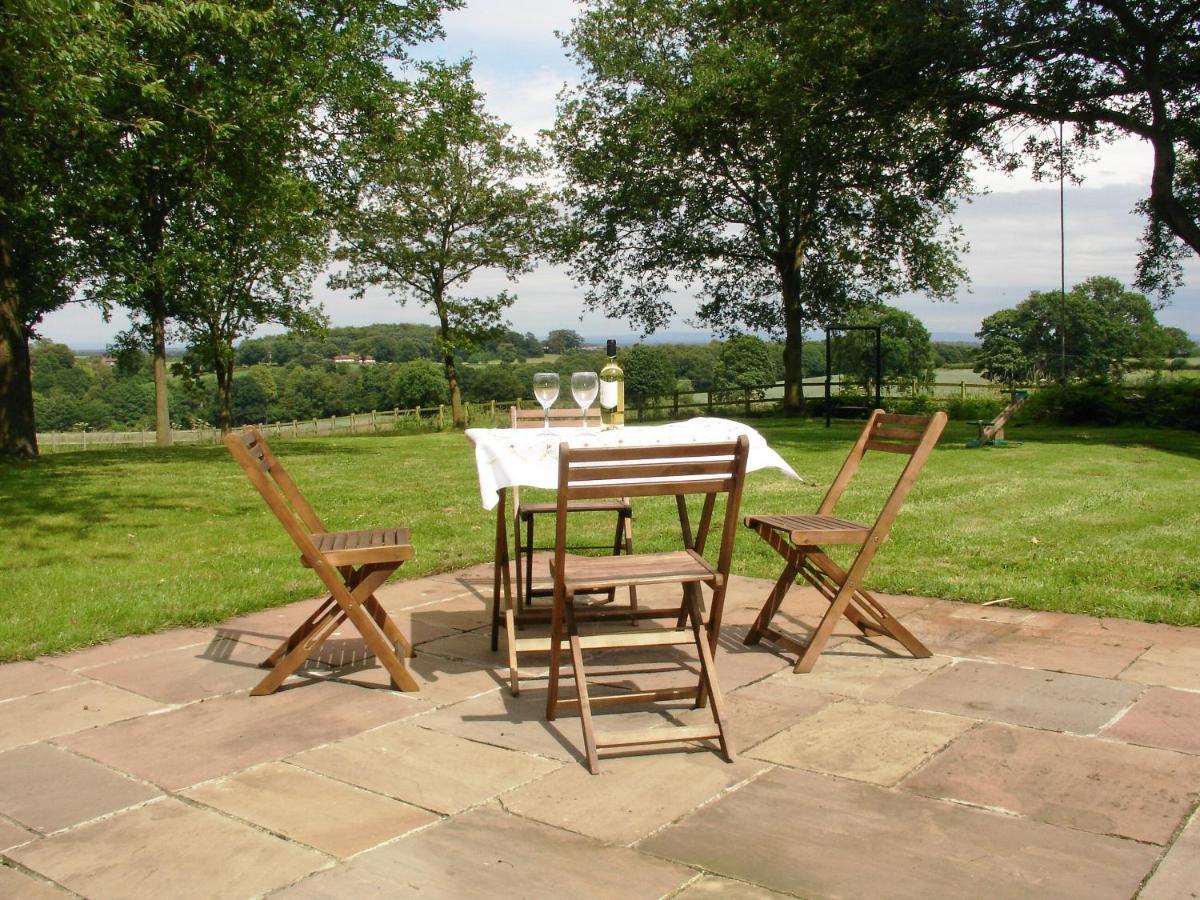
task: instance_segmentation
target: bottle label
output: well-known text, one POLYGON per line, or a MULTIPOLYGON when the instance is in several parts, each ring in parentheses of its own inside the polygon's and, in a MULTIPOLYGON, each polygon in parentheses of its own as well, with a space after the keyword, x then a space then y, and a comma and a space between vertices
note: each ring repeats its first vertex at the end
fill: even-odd
POLYGON ((599 398, 600 406, 604 408, 612 409, 616 407, 618 403, 618 382, 614 381, 606 381, 602 380, 600 383, 599 398))

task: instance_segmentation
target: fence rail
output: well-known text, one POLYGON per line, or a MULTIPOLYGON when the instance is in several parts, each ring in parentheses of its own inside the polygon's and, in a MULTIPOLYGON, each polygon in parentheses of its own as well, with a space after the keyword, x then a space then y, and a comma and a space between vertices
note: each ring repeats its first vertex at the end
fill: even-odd
MULTIPOLYGON (((450 420, 449 408, 442 406, 364 412, 340 416, 258 424, 258 428, 268 437, 310 437, 412 430, 443 430, 450 420)), ((755 411, 778 404, 783 396, 783 384, 753 386, 721 391, 675 392, 660 402, 631 407, 627 411, 627 419, 633 421, 653 420, 700 414, 710 415, 721 412, 750 415, 755 411)), ((38 446, 42 453, 155 446, 155 431, 75 431, 38 433, 38 446)), ((978 397, 1000 398, 1008 391, 1003 385, 941 381, 928 384, 886 385, 883 392, 885 397, 894 398, 930 393, 940 399, 978 397)), ((469 424, 484 426, 507 424, 509 405, 536 406, 533 400, 464 403, 469 424)), ((180 445, 208 445, 221 443, 220 429, 205 426, 194 429, 172 429, 172 443, 180 445)), ((806 399, 824 398, 824 378, 803 382, 806 399)), ((834 382, 834 393, 839 394, 852 386, 834 382)))

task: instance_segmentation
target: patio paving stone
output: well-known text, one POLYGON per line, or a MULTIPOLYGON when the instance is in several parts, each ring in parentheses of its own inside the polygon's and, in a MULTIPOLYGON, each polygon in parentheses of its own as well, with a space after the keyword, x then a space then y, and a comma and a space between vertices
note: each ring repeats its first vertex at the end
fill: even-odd
MULTIPOLYGON (((813 692, 793 691, 791 697, 778 697, 779 702, 764 698, 773 695, 754 691, 762 681, 754 685, 725 694, 727 728, 727 736, 734 754, 746 753, 753 747, 795 723, 798 718, 806 717, 829 703, 829 699, 813 692)), ((670 714, 673 720, 686 725, 708 725, 713 721, 708 708, 696 709, 687 708, 670 714)))
POLYGON ((337 869, 314 876, 278 896, 285 898, 405 897, 410 896, 495 900, 558 900, 565 897, 610 898, 617 900, 664 897, 693 878, 695 873, 683 866, 598 842, 488 807, 469 811, 416 834, 368 852, 337 869))
POLYGON ((846 642, 823 653, 811 673, 796 674, 790 668, 762 682, 793 690, 804 690, 863 700, 885 701, 901 691, 920 683, 931 673, 953 662, 949 657, 939 656, 917 659, 907 655, 897 656, 890 650, 864 641, 846 642))
POLYGON ((1147 690, 1121 718, 1103 731, 1104 736, 1142 745, 1162 748, 1200 755, 1200 693, 1157 687, 1147 690))
POLYGON ((48 744, 34 744, 0 753, 0 812, 38 832, 49 833, 146 801, 160 794, 153 786, 131 779, 89 760, 48 744))
POLYGON ((401 722, 294 756, 290 761, 305 768, 439 813, 454 814, 555 770, 561 763, 459 738, 401 722))
POLYGON ((79 682, 80 678, 69 671, 37 661, 25 661, 0 665, 0 701, 11 699, 45 691, 79 682))
POLYGON ((1134 701, 1141 689, 1137 686, 1113 680, 971 661, 961 661, 930 674, 919 684, 896 695, 891 702, 900 705, 1044 729, 1094 734, 1134 701))
POLYGON ((146 655, 157 652, 206 643, 211 639, 212 628, 193 628, 167 631, 154 634, 130 636, 65 654, 42 657, 42 662, 71 671, 77 671, 93 666, 146 655))
POLYGON ((1172 845, 1139 895, 1137 900, 1193 900, 1200 897, 1200 813, 1193 815, 1190 822, 1172 845))
POLYGON ((232 640, 215 637, 208 644, 198 645, 141 656, 86 669, 86 676, 167 704, 180 704, 252 688, 265 677, 266 671, 257 667, 264 657, 261 649, 232 640))
POLYGON ((61 688, 0 703, 0 750, 94 728, 161 709, 163 704, 110 686, 85 681, 61 688))
POLYGON ((1026 621, 1015 632, 1003 635, 977 649, 978 657, 1011 664, 1113 679, 1151 646, 1148 641, 1139 638, 1088 634, 1061 628, 1039 628, 1026 621))
POLYGON ((1159 643, 1150 648, 1120 675, 1122 680, 1194 690, 1200 690, 1200 628, 1191 643, 1159 643))
POLYGON ((248 767, 416 714, 424 707, 396 692, 369 690, 353 686, 318 683, 301 685, 263 698, 240 694, 194 704, 157 715, 112 725, 56 741, 63 746, 171 790, 175 790, 248 767))
POLYGON ((348 857, 439 819, 437 815, 402 802, 325 777, 293 765, 277 762, 255 767, 221 780, 205 783, 183 791, 184 796, 338 857, 348 857))
POLYGON ((691 884, 673 897, 673 900, 706 900, 706 898, 720 898, 720 900, 771 900, 788 896, 767 889, 760 886, 721 877, 706 875, 691 884))
MULTIPOLYGON (((545 720, 546 692, 544 687, 524 688, 520 696, 514 698, 506 688, 421 716, 417 723, 422 727, 497 746, 579 764, 583 759, 583 743, 580 719, 576 714, 563 713, 553 722, 545 720)), ((690 708, 684 701, 677 706, 657 708, 635 707, 614 707, 593 710, 597 731, 674 726, 679 715, 690 708)), ((604 689, 596 689, 593 695, 605 693, 604 689)))
POLYGON ((932 755, 960 736, 975 724, 974 720, 878 704, 844 701, 829 705, 757 746, 749 754, 755 758, 795 768, 807 769, 887 786, 894 784, 932 755))
POLYGON ((723 875, 810 898, 846 896, 904 898, 978 896, 982 889, 990 900, 1077 897, 1085 884, 1088 898, 1130 898, 1155 860, 1158 848, 1122 839, 1095 835, 905 794, 859 782, 845 781, 794 770, 776 769, 640 843, 639 849, 723 875))
POLYGON ((969 604, 952 604, 938 601, 903 618, 904 626, 936 655, 959 657, 975 657, 982 647, 1003 636, 1014 633, 1020 625, 1008 614, 1013 611, 996 612, 991 608, 973 607, 969 604))
MULTIPOLYGON (((0 817, 0 852, 34 839, 39 836, 12 821, 0 817)), ((0 896, 4 895, 1 891, 0 896)))
POLYGON ((290 883, 329 863, 327 857, 216 814, 196 809, 169 797, 132 810, 79 827, 9 851, 8 855, 25 866, 86 897, 97 900, 132 897, 243 897, 264 893, 290 883))
POLYGON ((958 740, 902 785, 905 789, 928 796, 1005 809, 1044 822, 1101 834, 1112 834, 1161 845, 1167 842, 1200 796, 1200 759, 1167 751, 1037 730, 984 723, 958 740))
POLYGON ((668 752, 631 756, 615 766, 610 758, 602 760, 599 775, 592 776, 584 766, 569 764, 502 797, 500 803, 508 811, 607 842, 631 844, 769 767, 746 757, 728 764, 715 753, 701 750, 696 752, 668 752))
POLYGON ((74 896, 68 892, 44 880, 35 878, 8 866, 0 865, 0 896, 10 900, 58 900, 74 896))
MULTIPOLYGON (((217 629, 217 636, 270 651, 276 649, 319 605, 319 601, 306 601, 284 607, 262 611, 226 622, 217 629)), ((372 656, 355 627, 347 622, 337 628, 310 659, 332 666, 346 665, 372 656)), ((431 622, 414 614, 424 607, 416 609, 404 608, 389 611, 401 632, 415 644, 458 633, 455 629, 431 622)), ((260 652, 259 660, 268 655, 260 652)))
MULTIPOLYGON (((404 661, 420 685, 419 693, 408 695, 410 699, 435 707, 445 706, 491 691, 499 690, 502 683, 507 684, 502 673, 493 668, 486 668, 477 663, 449 659, 418 651, 415 656, 404 661)), ((373 661, 365 668, 352 667, 328 672, 321 677, 351 685, 364 685, 386 689, 390 683, 390 675, 384 668, 373 661)))

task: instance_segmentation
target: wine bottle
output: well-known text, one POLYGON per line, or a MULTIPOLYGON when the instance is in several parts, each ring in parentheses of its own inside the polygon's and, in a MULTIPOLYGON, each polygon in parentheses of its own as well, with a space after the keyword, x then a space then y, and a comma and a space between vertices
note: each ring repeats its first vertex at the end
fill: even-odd
POLYGON ((616 359, 616 340, 608 340, 606 351, 609 360, 599 372, 599 395, 601 411, 602 426, 607 429, 623 427, 624 423, 624 374, 616 359))

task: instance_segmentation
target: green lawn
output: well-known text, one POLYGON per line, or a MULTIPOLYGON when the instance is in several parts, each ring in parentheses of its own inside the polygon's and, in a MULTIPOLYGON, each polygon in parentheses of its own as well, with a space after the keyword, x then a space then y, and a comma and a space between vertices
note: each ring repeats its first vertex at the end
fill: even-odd
MULTIPOLYGON (((869 582, 881 590, 977 601, 1010 598, 1009 605, 1200 625, 1200 571, 1193 560, 1200 517, 1195 488, 1200 481, 1200 435, 1127 429, 1057 429, 1029 426, 1008 431, 1022 446, 967 451, 968 427, 951 425, 872 568, 869 582)), ((0 501, 6 528, 0 564, 0 660, 27 658, 131 634, 203 623, 317 594, 319 585, 222 446, 61 453, 30 464, 0 464, 0 501)), ((400 571, 408 577, 455 569, 490 558, 495 520, 481 506, 472 453, 461 433, 272 441, 283 461, 331 529, 411 524, 418 557, 400 571)), ((797 484, 770 470, 749 476, 743 512, 812 511, 841 461, 857 427, 759 418, 753 423, 807 480, 797 484)), ((876 508, 902 460, 883 454, 859 491, 848 495, 842 512, 852 517, 876 508)), ((674 510, 639 504, 634 532, 640 548, 667 547, 674 538, 674 510)), ((776 558, 745 529, 738 536, 736 571, 769 578, 777 574, 776 558)))

